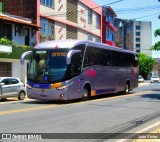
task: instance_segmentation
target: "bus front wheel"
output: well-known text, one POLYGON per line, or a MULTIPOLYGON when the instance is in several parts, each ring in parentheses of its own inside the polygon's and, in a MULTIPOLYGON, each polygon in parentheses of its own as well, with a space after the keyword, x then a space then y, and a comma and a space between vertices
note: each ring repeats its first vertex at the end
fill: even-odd
POLYGON ((128 81, 125 85, 124 95, 125 94, 129 94, 130 89, 128 81))
POLYGON ((84 87, 82 94, 82 99, 83 101, 87 101, 89 98, 90 94, 89 93, 89 89, 86 87, 84 87))

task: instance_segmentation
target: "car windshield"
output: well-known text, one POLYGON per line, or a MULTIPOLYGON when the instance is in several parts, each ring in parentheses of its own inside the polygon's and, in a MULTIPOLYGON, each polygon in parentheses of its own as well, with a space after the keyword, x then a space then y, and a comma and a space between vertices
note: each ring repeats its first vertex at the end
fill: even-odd
POLYGON ((57 82, 62 81, 65 77, 65 73, 67 68, 66 59, 67 54, 69 50, 67 49, 56 49, 52 50, 37 50, 33 51, 33 56, 30 61, 28 65, 28 69, 27 76, 29 80, 36 81, 42 83, 57 82))

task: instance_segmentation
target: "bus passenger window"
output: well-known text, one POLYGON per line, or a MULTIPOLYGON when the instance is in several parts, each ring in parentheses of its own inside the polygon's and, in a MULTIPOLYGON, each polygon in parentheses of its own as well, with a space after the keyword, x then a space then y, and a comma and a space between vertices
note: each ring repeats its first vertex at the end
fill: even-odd
POLYGON ((89 56, 85 58, 84 63, 84 67, 88 67, 94 65, 94 59, 91 57, 89 56))
POLYGON ((108 54, 107 57, 107 64, 106 62, 107 66, 113 65, 112 64, 112 58, 111 54, 108 54))

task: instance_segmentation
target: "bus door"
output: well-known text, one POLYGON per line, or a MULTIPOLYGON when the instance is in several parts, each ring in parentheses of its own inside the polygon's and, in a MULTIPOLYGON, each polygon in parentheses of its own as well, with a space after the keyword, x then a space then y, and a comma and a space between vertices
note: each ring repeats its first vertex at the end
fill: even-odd
POLYGON ((73 55, 71 61, 71 63, 68 68, 68 75, 70 79, 69 80, 69 86, 68 91, 69 99, 73 99, 80 98, 81 94, 80 95, 81 88, 83 81, 83 79, 82 81, 80 77, 81 67, 81 53, 77 53, 73 55))

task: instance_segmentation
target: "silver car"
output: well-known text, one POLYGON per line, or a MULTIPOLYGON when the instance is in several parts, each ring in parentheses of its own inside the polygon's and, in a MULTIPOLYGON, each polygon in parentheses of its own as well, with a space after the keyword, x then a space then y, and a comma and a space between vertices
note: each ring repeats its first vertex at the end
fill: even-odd
POLYGON ((152 76, 151 79, 151 83, 156 82, 160 83, 158 82, 160 82, 160 78, 157 76, 152 76))
POLYGON ((19 78, 9 77, 0 77, 0 99, 5 99, 11 97, 18 97, 19 100, 24 100, 26 95, 26 89, 23 83, 21 82, 19 78))

